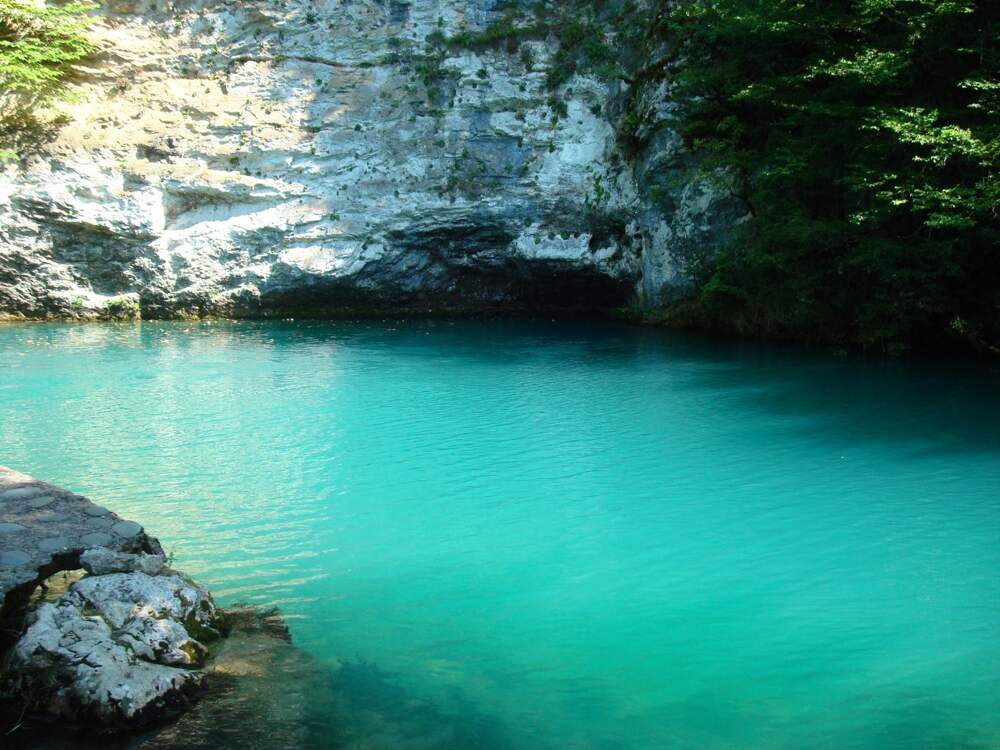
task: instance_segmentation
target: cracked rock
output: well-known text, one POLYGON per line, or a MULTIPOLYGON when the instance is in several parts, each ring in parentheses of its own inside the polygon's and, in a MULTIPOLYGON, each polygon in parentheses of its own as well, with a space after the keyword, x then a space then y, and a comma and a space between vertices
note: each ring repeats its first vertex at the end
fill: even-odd
MULTIPOLYGON (((174 574, 152 576, 142 572, 118 572, 84 577, 53 603, 41 603, 34 615, 34 620, 13 649, 8 678, 19 695, 32 697, 28 709, 79 722, 97 722, 109 726, 141 726, 180 712, 204 686, 204 674, 193 669, 203 665, 208 651, 202 642, 219 636, 223 621, 208 592, 174 574)), ((88 550, 89 566, 96 569, 126 565, 162 567, 162 557, 147 555, 123 555, 88 550)))

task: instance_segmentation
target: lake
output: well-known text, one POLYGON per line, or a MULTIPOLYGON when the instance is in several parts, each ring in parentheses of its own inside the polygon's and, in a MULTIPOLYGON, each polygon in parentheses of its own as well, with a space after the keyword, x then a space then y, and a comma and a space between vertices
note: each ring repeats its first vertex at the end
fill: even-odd
POLYGON ((222 605, 242 601, 278 606, 287 617, 294 643, 330 681, 329 689, 301 690, 308 746, 386 750, 634 750, 654 748, 995 748, 1000 746, 1000 369, 984 363, 873 360, 799 348, 724 341, 609 322, 362 322, 0 325, 0 463, 82 493, 143 524, 174 554, 175 565, 208 586, 222 605))

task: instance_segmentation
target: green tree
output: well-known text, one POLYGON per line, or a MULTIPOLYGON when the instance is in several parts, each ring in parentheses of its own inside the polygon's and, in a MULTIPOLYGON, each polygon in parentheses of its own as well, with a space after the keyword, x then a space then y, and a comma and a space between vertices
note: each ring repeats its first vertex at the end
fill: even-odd
POLYGON ((700 319, 744 332, 838 341, 897 350, 957 335, 980 349, 1000 350, 1000 4, 983 0, 660 0, 647 39, 669 49, 667 73, 682 106, 677 125, 692 149, 707 155, 706 171, 726 166, 753 216, 703 279, 695 308, 700 319))
POLYGON ((75 1, 62 5, 38 4, 16 0, 0 0, 0 153, 11 155, 9 148, 20 145, 52 115, 51 106, 66 96, 78 63, 94 53, 96 49, 87 36, 88 19, 85 14, 94 5, 75 1))

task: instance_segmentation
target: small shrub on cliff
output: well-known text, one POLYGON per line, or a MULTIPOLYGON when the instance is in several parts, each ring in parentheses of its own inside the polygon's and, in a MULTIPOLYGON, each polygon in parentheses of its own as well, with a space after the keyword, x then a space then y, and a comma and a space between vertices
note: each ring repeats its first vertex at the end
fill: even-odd
POLYGON ((461 32, 447 39, 447 46, 480 50, 488 48, 503 48, 510 52, 516 52, 520 48, 522 40, 532 38, 543 38, 548 32, 547 26, 543 24, 520 24, 516 11, 508 11, 499 19, 495 21, 481 31, 475 32, 461 32))
POLYGON ((124 296, 120 296, 111 299, 106 302, 104 310, 104 316, 113 320, 135 320, 140 318, 141 314, 140 304, 136 299, 124 296))
POLYGON ((525 13, 516 3, 505 7, 503 13, 484 29, 475 32, 464 31, 447 38, 447 46, 481 51, 489 48, 503 50, 510 54, 520 54, 521 62, 527 70, 534 70, 536 63, 534 50, 523 42, 529 40, 554 40, 558 43, 545 74, 548 87, 555 90, 564 84, 576 73, 587 73, 609 79, 620 78, 623 74, 617 38, 624 33, 633 33, 636 26, 632 21, 636 8, 628 2, 616 11, 601 0, 541 0, 533 4, 533 14, 525 13))
POLYGON ((531 47, 527 44, 522 44, 520 50, 520 55, 522 63, 526 70, 530 71, 534 68, 535 62, 535 56, 531 47))
POLYGON ((85 13, 95 5, 73 1, 64 5, 41 5, 15 0, 0 0, 0 150, 20 147, 31 138, 32 134, 56 119, 51 106, 66 97, 79 63, 97 50, 87 37, 88 20, 85 13))

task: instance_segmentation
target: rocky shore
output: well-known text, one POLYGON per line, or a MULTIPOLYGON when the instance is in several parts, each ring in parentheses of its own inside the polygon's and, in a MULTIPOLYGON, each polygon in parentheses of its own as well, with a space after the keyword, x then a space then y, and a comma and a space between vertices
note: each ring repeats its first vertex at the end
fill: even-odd
POLYGON ((233 620, 245 630, 262 630, 288 638, 280 619, 263 617, 254 609, 243 609, 226 616, 207 591, 168 565, 159 542, 134 521, 125 520, 83 497, 0 466, 0 584, 3 658, 0 688, 10 732, 25 724, 58 724, 61 729, 115 732, 144 728, 182 713, 204 692, 211 645, 228 634, 233 620))

